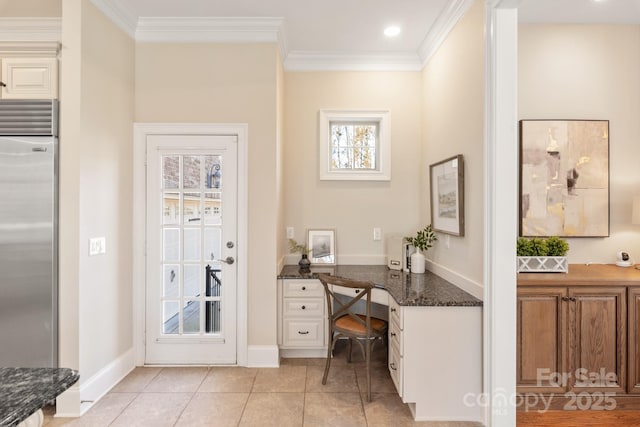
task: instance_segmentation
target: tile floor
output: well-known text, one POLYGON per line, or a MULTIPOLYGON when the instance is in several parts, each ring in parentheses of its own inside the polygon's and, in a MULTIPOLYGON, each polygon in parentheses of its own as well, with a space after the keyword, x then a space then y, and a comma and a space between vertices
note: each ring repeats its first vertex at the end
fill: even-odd
POLYGON ((365 366, 359 351, 354 347, 354 362, 347 364, 345 346, 340 346, 336 351, 326 386, 321 384, 325 359, 282 359, 280 368, 206 367, 141 367, 134 370, 79 419, 53 418, 54 408, 45 408, 44 427, 73 426, 99 427, 103 426, 146 427, 179 426, 261 426, 329 426, 333 427, 346 426, 417 426, 445 427, 480 426, 475 423, 458 423, 414 422, 407 406, 401 402, 387 370, 385 348, 381 345, 374 351, 372 366, 372 402, 367 402, 366 393, 365 366))

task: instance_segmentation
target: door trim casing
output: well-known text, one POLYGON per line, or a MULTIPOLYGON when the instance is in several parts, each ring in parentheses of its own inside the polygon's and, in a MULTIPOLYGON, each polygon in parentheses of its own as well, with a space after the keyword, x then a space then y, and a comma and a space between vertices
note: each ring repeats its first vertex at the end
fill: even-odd
MULTIPOLYGON (((132 232, 133 256, 133 330, 135 366, 143 366, 145 361, 145 295, 146 273, 146 140, 148 135, 228 135, 237 137, 238 175, 237 259, 247 260, 248 198, 248 124, 186 123, 134 123, 133 172, 133 228, 132 232)), ((246 367, 248 362, 247 329, 247 262, 238 263, 237 278, 237 332, 236 365, 246 367)))

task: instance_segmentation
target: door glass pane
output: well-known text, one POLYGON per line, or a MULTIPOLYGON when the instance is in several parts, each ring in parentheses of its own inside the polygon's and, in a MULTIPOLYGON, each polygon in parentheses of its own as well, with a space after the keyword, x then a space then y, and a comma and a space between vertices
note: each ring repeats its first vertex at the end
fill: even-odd
POLYGON ((163 188, 168 189, 174 189, 179 187, 179 156, 163 156, 162 159, 163 188))
POLYGON ((202 267, 199 264, 195 265, 184 265, 184 297, 197 297, 202 293, 201 288, 201 273, 202 267))
POLYGON ((183 200, 184 220, 184 224, 196 225, 201 223, 200 222, 201 215, 200 210, 200 193, 184 193, 183 200))
POLYGON ((184 259, 186 261, 201 261, 201 228, 185 228, 184 231, 184 247, 183 245, 184 259))
POLYGON ((163 297, 179 297, 179 286, 180 280, 179 275, 180 269, 179 265, 173 264, 165 264, 163 270, 163 297))
POLYGON ((205 317, 205 333, 220 333, 221 327, 221 320, 220 301, 206 301, 205 304, 206 308, 205 317))
POLYGON ((221 228, 205 228, 204 233, 204 260, 209 261, 216 260, 221 258, 221 228))
POLYGON ((200 156, 183 156, 183 188, 188 189, 195 189, 200 188, 200 156))
POLYGON ((204 156, 205 165, 206 177, 205 188, 220 188, 222 175, 221 164, 222 159, 221 156, 204 156))
POLYGON ((164 193, 163 198, 163 224, 168 225, 172 225, 179 224, 179 193, 164 193))
POLYGON ((204 202, 204 210, 205 224, 212 225, 221 224, 221 193, 205 193, 204 202))
POLYGON ((179 303, 176 301, 164 301, 163 304, 163 334, 179 334, 179 303))
POLYGON ((184 317, 183 332, 186 334, 196 334, 200 332, 200 309, 201 301, 188 301, 184 308, 184 317))
POLYGON ((209 282, 209 285, 206 290, 206 297, 218 297, 221 295, 222 277, 222 273, 219 268, 212 268, 211 273, 211 278, 209 282))
POLYGON ((163 257, 164 261, 178 261, 180 256, 179 249, 180 237, 180 230, 177 228, 164 228, 163 249, 163 257))

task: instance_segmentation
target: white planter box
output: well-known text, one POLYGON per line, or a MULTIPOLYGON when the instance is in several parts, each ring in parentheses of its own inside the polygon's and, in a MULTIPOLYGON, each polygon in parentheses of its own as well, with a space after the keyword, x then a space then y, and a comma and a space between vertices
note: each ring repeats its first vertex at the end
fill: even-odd
POLYGON ((568 262, 566 256, 560 257, 539 256, 525 257, 518 256, 517 259, 517 272, 557 272, 568 273, 568 262))

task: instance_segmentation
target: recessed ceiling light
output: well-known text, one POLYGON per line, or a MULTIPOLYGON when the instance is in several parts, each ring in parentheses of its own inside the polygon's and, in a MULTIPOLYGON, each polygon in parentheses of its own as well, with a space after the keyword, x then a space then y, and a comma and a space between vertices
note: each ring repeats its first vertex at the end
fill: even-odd
POLYGON ((394 37, 398 35, 401 31, 399 27, 395 26, 389 26, 391 27, 387 27, 384 31, 385 36, 390 37, 394 37))

